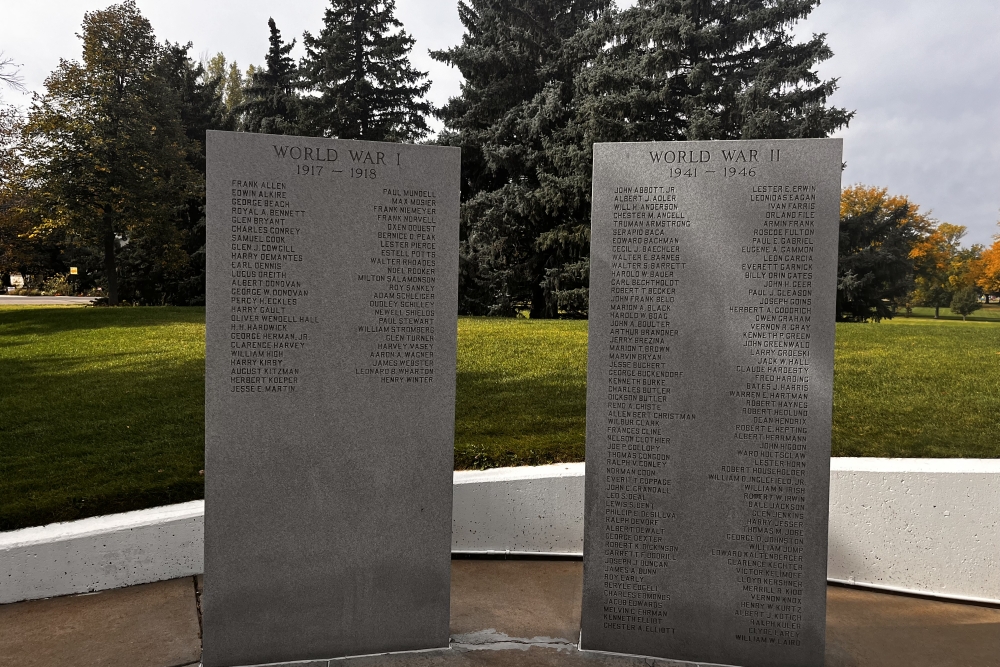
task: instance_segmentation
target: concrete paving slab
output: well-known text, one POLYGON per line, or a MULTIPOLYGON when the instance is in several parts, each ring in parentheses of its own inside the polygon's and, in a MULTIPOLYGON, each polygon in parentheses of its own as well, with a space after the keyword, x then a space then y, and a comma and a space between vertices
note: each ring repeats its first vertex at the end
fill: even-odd
POLYGON ((374 656, 330 661, 329 667, 568 667, 575 666, 598 667, 693 667, 694 663, 679 663, 675 661, 586 652, 581 652, 575 648, 554 649, 537 646, 528 646, 515 650, 492 649, 472 650, 461 648, 416 654, 405 654, 374 656))
MULTIPOLYGON (((674 667, 683 663, 577 651, 583 564, 579 561, 537 560, 462 560, 452 561, 451 625, 452 648, 448 650, 315 661, 308 667, 674 667)), ((196 592, 201 578, 187 578, 88 595, 0 605, 0 667, 195 667, 200 654, 196 592)), ((1000 608, 940 601, 832 585, 828 590, 827 667, 1000 667, 1000 608)))
POLYGON ((1000 667, 1000 609, 994 607, 955 603, 832 585, 828 590, 827 653, 827 667, 862 667, 870 665, 895 665, 917 667, 1000 667))
POLYGON ((142 585, 98 593, 29 601, 0 606, 0 667, 174 667, 199 661, 201 652, 193 577, 142 585))
POLYGON ((452 561, 451 630, 453 637, 489 629, 513 637, 546 637, 574 643, 579 641, 582 586, 582 560, 511 560, 457 559, 452 561))

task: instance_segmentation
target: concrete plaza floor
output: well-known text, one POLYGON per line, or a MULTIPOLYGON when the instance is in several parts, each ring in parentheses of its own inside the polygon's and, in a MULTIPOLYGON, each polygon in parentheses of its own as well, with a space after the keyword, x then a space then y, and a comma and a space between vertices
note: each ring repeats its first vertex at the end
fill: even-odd
MULTIPOLYGON (((582 564, 577 560, 454 560, 452 567, 452 650, 294 664, 303 667, 370 667, 386 665, 404 667, 470 667, 591 665, 596 667, 667 666, 678 663, 582 653, 575 648, 579 631, 582 564)), ((191 577, 98 593, 0 605, 0 667, 178 667, 197 664, 201 654, 198 602, 198 578, 191 577)), ((827 667, 1000 667, 1000 608, 954 603, 840 587, 828 588, 827 667)))

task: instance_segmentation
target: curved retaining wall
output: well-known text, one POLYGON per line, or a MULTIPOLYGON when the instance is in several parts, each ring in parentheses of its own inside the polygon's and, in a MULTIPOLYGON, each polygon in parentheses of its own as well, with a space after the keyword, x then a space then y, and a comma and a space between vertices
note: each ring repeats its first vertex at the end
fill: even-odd
POLYGON ((831 465, 831 480, 828 579, 834 582, 971 601, 1000 602, 1000 459, 913 459, 833 458, 831 465))
MULTIPOLYGON (((830 581, 955 599, 1000 603, 1000 460, 833 458, 831 473, 829 576, 830 581)), ((198 574, 202 571, 203 501, 0 533, 0 603, 94 591, 198 574)), ((454 473, 453 552, 522 555, 583 555, 583 463, 454 473)))

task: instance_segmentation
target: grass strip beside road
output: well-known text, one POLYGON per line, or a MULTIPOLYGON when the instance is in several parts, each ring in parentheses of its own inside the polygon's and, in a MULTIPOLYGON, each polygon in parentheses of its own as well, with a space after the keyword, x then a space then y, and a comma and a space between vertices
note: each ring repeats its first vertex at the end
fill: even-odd
MULTIPOLYGON (((0 412, 0 530, 173 503, 203 497, 204 310, 192 308, 144 308, 0 307, 0 365, 4 379, 0 412)), ((833 454, 839 456, 1000 457, 1000 326, 995 323, 899 318, 879 324, 837 324, 833 454)), ((460 317, 457 386, 455 468, 481 468, 584 460, 587 322, 460 317)))
MULTIPOLYGON (((1000 323, 1000 304, 994 303, 989 304, 983 304, 980 309, 967 316, 967 321, 976 321, 1000 323)), ((908 318, 905 312, 901 311, 897 314, 896 320, 903 320, 913 318, 934 318, 935 309, 931 307, 914 307, 912 310, 912 315, 908 318)), ((957 320, 961 321, 963 319, 961 315, 953 312, 947 307, 939 308, 939 320, 957 320)))

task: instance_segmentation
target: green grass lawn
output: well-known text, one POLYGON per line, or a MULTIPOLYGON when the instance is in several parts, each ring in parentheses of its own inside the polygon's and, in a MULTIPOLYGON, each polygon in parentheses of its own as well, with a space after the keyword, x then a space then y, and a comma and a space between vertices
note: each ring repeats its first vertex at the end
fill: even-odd
MULTIPOLYGON (((204 310, 191 308, 146 308, 0 307, 0 368, 4 380, 0 404, 0 530, 188 500, 202 497, 204 310)), ((1000 327, 997 323, 942 321, 916 317, 875 324, 839 324, 837 334, 833 454, 844 456, 1000 457, 1000 327)), ((585 427, 586 321, 461 318, 459 324, 455 468, 475 468, 583 460, 585 427)))
POLYGON ((564 321, 486 318, 460 318, 458 332, 458 355, 455 458, 456 468, 480 468, 583 460, 585 439, 587 323, 583 321, 564 321))
POLYGON ((202 498, 204 395, 204 309, 188 308, 0 307, 0 367, 3 385, 0 391, 0 530, 202 498))
POLYGON ((985 322, 938 321, 914 318, 897 318, 881 324, 838 324, 835 359, 833 454, 839 456, 935 457, 1000 458, 1000 324, 985 322))

